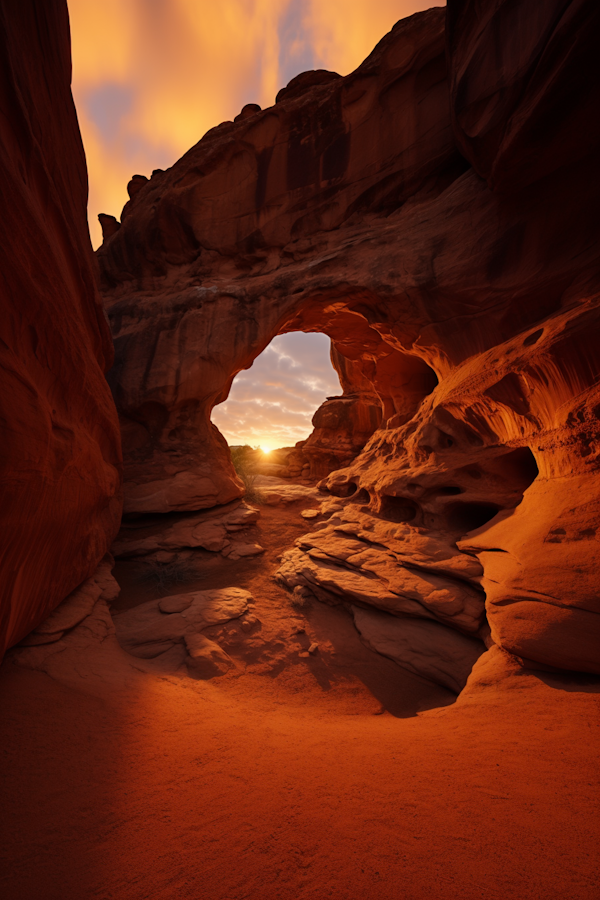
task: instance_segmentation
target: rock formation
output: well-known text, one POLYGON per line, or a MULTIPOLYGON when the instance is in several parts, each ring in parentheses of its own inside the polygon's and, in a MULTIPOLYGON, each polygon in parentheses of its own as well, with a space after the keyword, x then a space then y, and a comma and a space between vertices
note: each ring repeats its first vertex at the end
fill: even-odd
POLYGON ((362 360, 353 361, 348 359, 332 345, 331 360, 338 374, 343 391, 341 396, 328 398, 316 412, 312 420, 314 430, 301 447, 302 456, 308 461, 310 477, 323 478, 333 470, 345 465, 355 458, 381 423, 383 415, 382 402, 376 388, 372 371, 369 379, 362 360))
POLYGON ((103 372, 112 363, 113 349, 95 284, 95 266, 87 225, 87 179, 85 159, 70 89, 70 48, 67 5, 63 0, 0 4, 1 101, 2 119, 0 146, 2 216, 0 220, 0 299, 1 317, 0 468, 3 489, 0 510, 0 653, 33 630, 75 587, 90 576, 114 539, 120 519, 120 445, 116 412, 103 372))
POLYGON ((122 225, 98 253, 107 310, 112 323, 117 358, 110 377, 121 418, 126 471, 125 512, 148 512, 207 507, 238 497, 242 486, 235 478, 224 442, 210 421, 210 409, 226 397, 234 375, 251 363, 276 334, 294 330, 325 331, 347 363, 347 379, 352 382, 352 364, 357 376, 371 384, 387 419, 394 414, 406 421, 435 382, 435 375, 425 361, 394 346, 369 323, 379 296, 389 299, 387 247, 378 232, 390 224, 389 215, 415 197, 434 198, 467 167, 452 139, 445 68, 444 11, 437 9, 399 23, 356 72, 344 79, 326 74, 303 76, 272 108, 213 129, 169 171, 156 174, 128 200, 122 225))
POLYGON ((331 73, 306 73, 296 79, 269 110, 254 109, 209 131, 177 164, 131 193, 124 221, 98 252, 106 304, 115 338, 116 364, 110 377, 123 424, 127 512, 193 510, 229 501, 241 492, 209 410, 226 397, 233 376, 252 361, 275 335, 293 330, 323 331, 332 337, 337 370, 345 373, 344 398, 329 400, 315 416, 315 431, 302 450, 324 461, 328 444, 346 452, 345 467, 328 474, 321 488, 334 495, 324 521, 284 557, 279 578, 327 600, 438 623, 498 645, 530 664, 599 672, 600 608, 594 568, 598 553, 599 317, 597 126, 598 83, 592 50, 600 14, 591 2, 485 6, 452 0, 446 10, 433 9, 399 22, 355 72, 343 78, 331 73), (377 425, 362 452, 350 461, 377 425))
POLYGON ((117 419, 102 373, 112 354, 96 296, 85 219, 85 171, 69 89, 66 5, 60 0, 0 1, 2 60, 2 338, 0 342, 2 446, 2 629, 13 646, 0 669, 5 779, 1 838, 7 897, 398 897, 474 900, 484 896, 589 900, 597 895, 598 837, 592 721, 600 672, 598 577, 600 401, 596 43, 600 9, 593 0, 449 0, 447 11, 434 9, 399 23, 355 73, 304 72, 281 91, 272 110, 247 104, 236 119, 213 130, 169 171, 132 179, 122 223, 106 215, 99 261, 118 354, 111 378, 125 437, 128 511, 114 549, 121 595, 107 550, 119 515, 117 419), (209 412, 239 372, 279 333, 295 329, 330 333, 344 394, 319 409, 310 439, 274 458, 303 483, 258 474, 264 509, 249 506, 209 412))

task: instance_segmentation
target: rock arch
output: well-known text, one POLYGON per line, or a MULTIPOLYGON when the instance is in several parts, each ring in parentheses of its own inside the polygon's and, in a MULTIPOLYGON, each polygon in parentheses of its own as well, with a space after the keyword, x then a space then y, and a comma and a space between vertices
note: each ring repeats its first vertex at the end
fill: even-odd
POLYGON ((314 458, 315 471, 319 471, 318 457, 328 455, 333 461, 350 462, 375 430, 383 424, 396 427, 411 418, 425 396, 432 391, 437 381, 434 371, 418 356, 399 351, 370 326, 364 313, 336 288, 330 295, 296 295, 253 301, 243 295, 214 295, 207 300, 202 289, 177 297, 178 313, 169 308, 174 297, 163 298, 162 310, 152 306, 150 316, 138 315, 133 323, 122 300, 115 303, 110 311, 118 360, 109 376, 120 413, 126 469, 125 482, 125 514, 206 508, 239 497, 241 488, 236 479, 223 440, 209 418, 213 407, 226 398, 234 377, 253 362, 276 335, 296 331, 325 333, 332 339, 332 361, 342 380, 343 398, 327 401, 317 415, 317 427, 306 450, 314 458), (326 431, 343 434, 340 448, 327 441, 326 431))
MULTIPOLYGON (((290 586, 304 585, 322 599, 351 598, 353 603, 451 624, 464 634, 479 634, 484 615, 483 585, 493 641, 526 661, 597 672, 600 622, 596 585, 599 391, 597 376, 599 276, 596 210, 599 204, 595 136, 576 144, 549 139, 538 178, 525 151, 528 115, 536 134, 555 121, 557 72, 544 71, 528 107, 526 85, 505 96, 462 33, 459 16, 453 15, 446 58, 443 9, 433 9, 399 22, 350 76, 304 79, 301 91, 284 92, 271 110, 254 109, 212 130, 172 168, 135 187, 118 229, 111 228, 98 255, 105 300, 115 339, 116 363, 110 377, 123 424, 126 507, 131 512, 195 509, 224 502, 240 494, 223 442, 210 422, 210 406, 226 396, 232 378, 278 334, 290 330, 320 330, 331 335, 347 402, 380 407, 381 422, 357 457, 326 476, 332 524, 290 552, 280 576, 290 586), (486 97, 503 96, 491 134, 473 87, 486 83, 486 97), (340 510, 340 497, 361 499, 340 510), (527 158, 519 176, 517 147, 527 158)), ((571 73, 563 111, 586 109, 598 86, 571 73)), ((534 65, 529 44, 514 48, 514 84, 534 65)), ((539 41, 553 40, 548 24, 539 41)), ((485 28, 476 41, 494 40, 485 28)))

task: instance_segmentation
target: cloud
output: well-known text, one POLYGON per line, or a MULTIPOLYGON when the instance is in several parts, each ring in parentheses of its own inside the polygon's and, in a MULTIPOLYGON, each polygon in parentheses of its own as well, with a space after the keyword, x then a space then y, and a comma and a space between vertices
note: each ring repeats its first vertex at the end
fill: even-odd
POLYGON ((357 66, 396 20, 431 4, 417 0, 272 0, 220 0, 211 4, 192 0, 69 0, 73 61, 73 89, 88 161, 90 189, 89 218, 94 247, 102 240, 96 214, 103 212, 118 215, 127 199, 126 184, 135 172, 150 175, 152 169, 169 167, 215 125, 233 118, 247 102, 258 102, 264 107, 271 105, 278 90, 300 71, 319 66, 345 74, 357 66))
POLYGON ((242 372, 235 378, 228 400, 213 409, 212 419, 230 444, 268 445, 272 447, 290 446, 307 437, 312 430, 311 418, 316 410, 327 397, 342 394, 337 375, 329 360, 330 340, 323 334, 293 333, 276 337, 255 361, 251 369, 242 372))
POLYGON ((316 68, 327 68, 344 75, 354 70, 398 20, 418 11, 435 6, 444 6, 446 2, 429 2, 423 3, 398 0, 378 0, 369 2, 346 0, 309 0, 305 24, 311 38, 316 68))

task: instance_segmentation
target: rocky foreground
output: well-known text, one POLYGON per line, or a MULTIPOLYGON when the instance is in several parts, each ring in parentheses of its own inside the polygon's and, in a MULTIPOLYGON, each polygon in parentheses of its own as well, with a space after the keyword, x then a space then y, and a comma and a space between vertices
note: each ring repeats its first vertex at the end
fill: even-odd
MULTIPOLYGON (((124 900, 243 897, 317 900, 329 895, 349 900, 376 895, 391 900, 399 893, 436 900, 475 900, 513 895, 528 900, 563 896, 580 900, 593 898, 598 855, 595 721, 598 686, 593 676, 528 672, 506 653, 427 619, 390 616, 355 598, 333 607, 297 589, 290 594, 273 576, 287 547, 303 542, 308 512, 314 523, 330 523, 315 490, 312 498, 261 507, 257 521, 227 533, 231 546, 259 545, 261 553, 237 558, 198 546, 182 551, 141 548, 120 557, 114 569, 122 589, 110 574, 110 560, 21 646, 10 651, 0 671, 4 761, 12 777, 4 781, 1 852, 7 894, 24 898, 114 896, 124 900), (395 657, 407 637, 411 652, 395 657)), ((131 526, 119 547, 136 544, 131 526)), ((248 517, 241 507, 228 519, 248 517)))
POLYGON ((598 132, 600 7, 591 0, 474 4, 458 0, 399 21, 354 73, 304 72, 279 92, 273 108, 248 107, 210 131, 169 170, 133 176, 122 217, 102 216, 105 241, 94 260, 87 231, 85 162, 70 90, 68 15, 64 0, 0 2, 2 163, 0 396, 2 500, 0 512, 0 674, 5 778, 0 852, 6 896, 18 898, 309 900, 539 898, 591 900, 597 884, 597 705, 600 629, 597 565, 600 529, 598 132), (254 501, 234 470, 228 447, 209 417, 236 377, 279 334, 295 330, 327 333, 343 392, 316 411, 312 436, 256 480, 254 501))

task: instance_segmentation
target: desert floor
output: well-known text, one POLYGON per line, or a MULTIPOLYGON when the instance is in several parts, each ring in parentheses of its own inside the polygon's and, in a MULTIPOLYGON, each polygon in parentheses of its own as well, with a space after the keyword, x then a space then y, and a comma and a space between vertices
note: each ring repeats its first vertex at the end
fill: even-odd
MULTIPOLYGON (((363 646, 347 612, 318 603, 296 609, 273 577, 279 554, 308 529, 297 505, 265 508, 250 535, 267 549, 263 556, 234 562, 206 553, 202 578, 161 594, 235 585, 250 589, 259 624, 249 636, 234 622, 211 631, 236 661, 235 671, 207 681, 195 680, 184 671, 162 673, 112 647, 102 662, 84 659, 49 674, 17 665, 9 655, 0 669, 0 719, 3 768, 0 855, 2 896, 15 900, 143 900, 371 900, 591 900, 597 887, 600 828, 598 805, 598 678, 528 672, 499 678, 485 675, 457 703, 453 694, 417 678, 363 646), (320 645, 313 657, 298 656, 313 641, 320 645)), ((160 587, 142 578, 139 562, 120 562, 114 572, 122 587, 113 615, 155 596, 160 587)))

